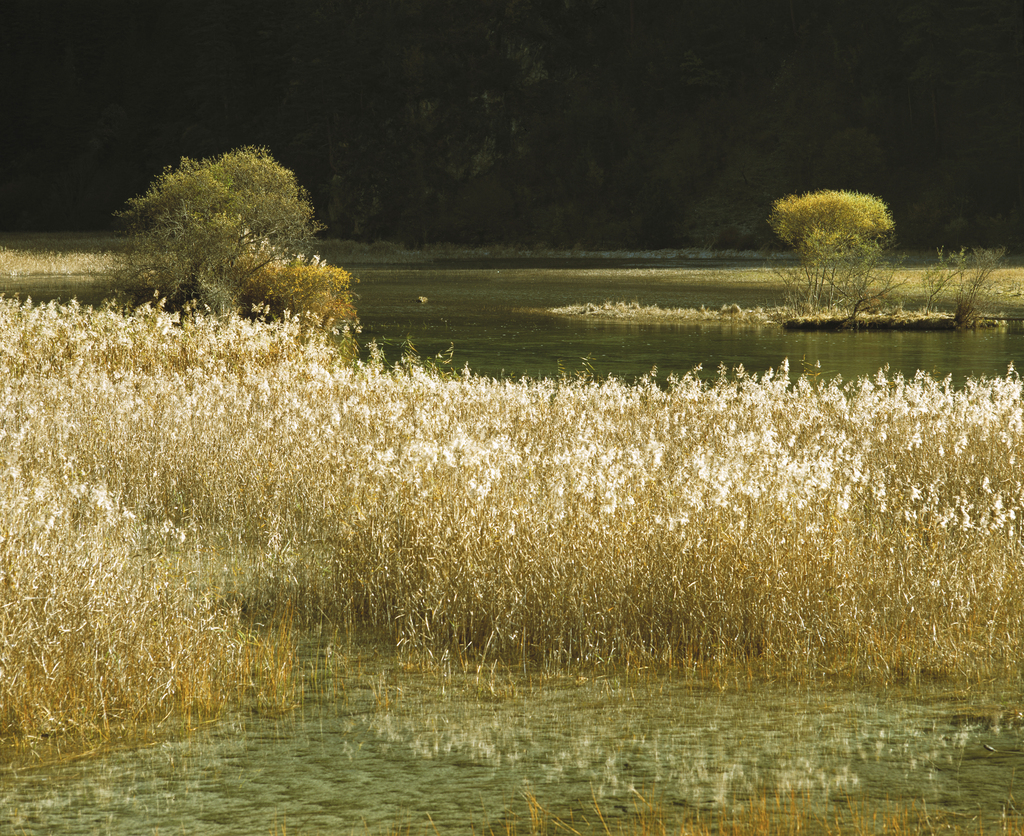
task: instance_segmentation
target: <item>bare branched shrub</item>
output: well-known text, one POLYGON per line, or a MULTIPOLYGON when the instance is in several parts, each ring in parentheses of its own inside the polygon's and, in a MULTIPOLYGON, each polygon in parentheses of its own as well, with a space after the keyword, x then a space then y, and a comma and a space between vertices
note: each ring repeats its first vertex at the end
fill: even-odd
POLYGON ((982 315, 990 294, 993 275, 999 267, 1006 252, 1005 248, 968 250, 963 248, 957 252, 947 255, 940 249, 937 254, 937 264, 927 270, 924 277, 924 284, 928 293, 927 307, 932 307, 938 299, 951 294, 954 313, 954 322, 959 327, 971 327, 982 315))

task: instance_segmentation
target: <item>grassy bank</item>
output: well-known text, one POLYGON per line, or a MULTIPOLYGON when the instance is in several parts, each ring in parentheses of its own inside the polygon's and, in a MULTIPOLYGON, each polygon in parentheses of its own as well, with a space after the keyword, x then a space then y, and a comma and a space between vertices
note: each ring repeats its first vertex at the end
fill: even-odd
MULTIPOLYGON (((604 251, 542 247, 523 248, 511 245, 495 245, 472 247, 447 243, 436 243, 413 249, 394 242, 381 241, 368 243, 336 239, 322 239, 318 245, 318 252, 333 264, 344 266, 377 264, 431 263, 441 261, 533 258, 554 259, 651 259, 664 260, 718 258, 757 259, 757 254, 749 251, 698 249, 694 248, 645 251, 604 251)), ((111 272, 114 256, 124 248, 124 239, 113 233, 93 232, 89 233, 0 233, 0 276, 20 277, 33 276, 79 275, 111 272)))
MULTIPOLYGON (((771 675, 828 676, 884 682, 936 678, 1020 677, 1024 648, 1024 549, 1019 528, 1024 505, 1024 406, 1018 377, 972 382, 961 391, 927 377, 791 386, 785 374, 703 383, 689 376, 666 387, 577 380, 515 382, 368 365, 345 366, 325 341, 302 337, 296 323, 272 325, 201 317, 184 325, 159 310, 125 315, 56 306, 25 308, 0 304, 0 388, 7 530, 0 548, 3 569, 0 641, 6 729, 38 728, 55 709, 29 707, 74 655, 103 707, 110 670, 95 660, 166 659, 168 671, 188 666, 226 675, 226 661, 200 661, 204 653, 243 660, 248 645, 224 597, 261 616, 290 607, 300 620, 374 625, 421 653, 555 666, 600 662, 697 666, 738 663, 771 675), (110 598, 110 612, 93 601, 97 586, 110 598), (189 633, 180 643, 161 637, 164 629, 189 633), (193 648, 150 652, 142 637, 168 648, 193 648), (138 651, 116 637, 138 633, 138 651)), ((141 676, 144 693, 168 692, 159 676, 141 676)))
POLYGON ((779 308, 742 308, 738 305, 724 305, 719 308, 667 308, 651 305, 642 305, 637 302, 605 301, 600 303, 585 303, 555 308, 548 311, 551 315, 576 318, 643 323, 716 322, 757 325, 780 324, 789 309, 779 308))
POLYGON ((0 277, 20 278, 42 276, 50 277, 63 276, 106 275, 113 269, 116 254, 122 249, 123 241, 117 236, 107 233, 0 233, 0 277))

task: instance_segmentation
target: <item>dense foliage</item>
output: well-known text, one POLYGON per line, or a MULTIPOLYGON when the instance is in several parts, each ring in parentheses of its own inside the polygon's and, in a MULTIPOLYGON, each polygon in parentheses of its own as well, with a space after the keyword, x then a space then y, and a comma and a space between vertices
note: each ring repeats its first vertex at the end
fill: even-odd
POLYGON ((278 260, 299 258, 311 247, 314 233, 313 209, 292 173, 276 163, 266 150, 247 148, 198 162, 184 157, 177 168, 167 167, 145 194, 129 200, 127 208, 117 214, 128 227, 128 245, 118 278, 120 287, 155 291, 176 306, 194 300, 215 310, 236 309, 243 284, 278 260))
POLYGON ((119 288, 138 297, 158 295, 175 308, 192 301, 216 311, 251 311, 257 305, 274 314, 312 312, 321 325, 329 326, 355 320, 348 272, 324 263, 310 253, 318 227, 308 197, 292 172, 278 164, 264 148, 244 148, 202 161, 183 158, 177 168, 167 167, 145 194, 129 200, 127 208, 117 214, 127 224, 128 242, 115 275, 119 288))
POLYGON ((894 226, 889 210, 884 201, 874 196, 845 191, 822 190, 804 195, 791 195, 774 202, 769 220, 772 229, 785 242, 801 253, 814 246, 814 241, 827 241, 832 248, 839 250, 853 246, 863 241, 883 239, 892 233, 894 226))
POLYGON ((261 270, 249 275, 242 285, 240 291, 241 310, 252 310, 262 305, 275 315, 282 315, 288 312, 298 315, 306 313, 313 314, 318 325, 326 329, 353 324, 357 318, 350 288, 353 278, 347 270, 322 262, 318 256, 309 261, 298 259, 285 263, 274 261, 261 270))
POLYGON ((1024 185, 1024 41, 1021 4, 1010 0, 906 0, 832 4, 801 0, 779 3, 658 0, 371 0, 136 3, 116 0, 97 5, 58 0, 11 0, 0 33, 0 106, 16 128, 0 135, 0 226, 41 229, 98 228, 158 171, 186 155, 201 159, 253 142, 266 145, 310 187, 319 216, 337 237, 425 242, 438 240, 641 246, 752 246, 773 240, 764 218, 778 196, 822 189, 847 189, 882 195, 891 207, 904 246, 999 246, 1020 240, 1024 185))

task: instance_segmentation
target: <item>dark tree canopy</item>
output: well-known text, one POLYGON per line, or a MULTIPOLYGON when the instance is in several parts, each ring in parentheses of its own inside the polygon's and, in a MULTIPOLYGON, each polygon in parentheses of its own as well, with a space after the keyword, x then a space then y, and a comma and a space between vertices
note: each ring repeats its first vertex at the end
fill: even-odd
POLYGON ((1018 0, 870 0, 855 4, 718 0, 242 0, 83 4, 72 0, 8 0, 0 33, 0 103, 11 127, 0 134, 0 229, 105 228, 113 211, 181 156, 209 157, 240 146, 265 144, 309 189, 319 217, 334 236, 405 241, 507 242, 621 246, 756 245, 772 240, 765 219, 775 198, 824 188, 879 194, 891 206, 902 245, 988 246, 1021 242, 1024 178, 1024 28, 1018 0))

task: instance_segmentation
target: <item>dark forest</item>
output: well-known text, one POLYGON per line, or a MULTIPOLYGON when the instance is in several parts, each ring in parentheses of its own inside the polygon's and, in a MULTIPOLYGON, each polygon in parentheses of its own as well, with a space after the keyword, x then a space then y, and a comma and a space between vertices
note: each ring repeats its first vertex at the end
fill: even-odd
POLYGON ((205 0, 153 3, 132 0, 4 0, 0 14, 0 230, 89 230, 113 228, 111 214, 181 156, 206 157, 244 145, 264 145, 308 187, 321 220, 333 237, 421 244, 435 241, 622 248, 766 246, 772 239, 765 218, 776 197, 821 188, 850 189, 880 195, 892 208, 900 244, 910 248, 1024 244, 1024 27, 1020 0, 863 0, 846 4, 803 0, 205 0))

